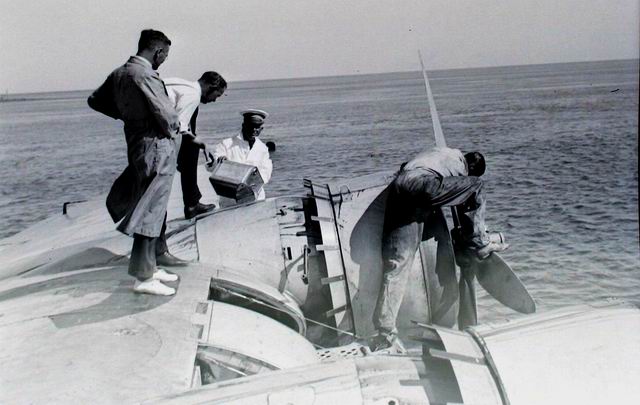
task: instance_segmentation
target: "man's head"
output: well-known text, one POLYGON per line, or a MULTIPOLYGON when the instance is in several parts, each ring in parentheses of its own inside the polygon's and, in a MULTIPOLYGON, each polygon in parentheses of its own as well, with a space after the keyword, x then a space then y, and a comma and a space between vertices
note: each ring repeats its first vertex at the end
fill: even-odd
POLYGON ((276 150, 276 144, 272 141, 268 141, 264 144, 267 146, 269 152, 275 152, 276 150))
POLYGON ((243 137, 247 142, 252 143, 255 141, 255 137, 259 136, 263 128, 264 120, 268 117, 268 113, 264 111, 260 110, 252 109, 251 109, 240 112, 243 117, 242 131, 243 137))
POLYGON ((465 160, 467 164, 468 172, 468 176, 474 176, 478 177, 483 175, 485 171, 486 167, 485 160, 482 154, 478 152, 469 152, 464 155, 465 160))
POLYGON ((153 69, 157 69, 164 62, 168 56, 171 42, 165 35, 164 33, 150 29, 147 29, 142 31, 139 39, 137 55, 143 57, 151 62, 153 69))
POLYGON ((227 83, 223 77, 215 71, 209 71, 204 73, 198 81, 200 85, 201 89, 201 103, 206 104, 210 102, 215 102, 217 98, 221 97, 225 92, 227 87, 227 83))

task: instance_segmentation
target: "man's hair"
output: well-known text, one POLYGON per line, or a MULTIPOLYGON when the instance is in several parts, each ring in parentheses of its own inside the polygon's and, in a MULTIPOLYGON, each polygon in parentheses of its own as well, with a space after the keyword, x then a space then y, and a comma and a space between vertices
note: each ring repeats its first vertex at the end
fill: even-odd
POLYGON ((214 71, 208 71, 202 74, 199 80, 217 89, 227 88, 227 83, 221 75, 214 71))
POLYGON ((162 32, 151 29, 146 29, 141 32, 140 38, 138 44, 138 52, 145 50, 150 49, 160 44, 163 45, 171 45, 171 42, 167 36, 162 32))
POLYGON ((483 175, 485 171, 486 167, 484 156, 478 152, 469 152, 464 155, 465 161, 466 161, 470 176, 476 176, 478 177, 483 175))

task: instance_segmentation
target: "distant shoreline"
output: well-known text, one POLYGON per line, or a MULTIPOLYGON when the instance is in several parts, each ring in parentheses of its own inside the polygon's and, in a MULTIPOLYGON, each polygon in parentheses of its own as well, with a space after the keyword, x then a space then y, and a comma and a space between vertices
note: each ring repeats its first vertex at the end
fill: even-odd
MULTIPOLYGON (((455 72, 484 70, 539 67, 555 65, 593 64, 610 63, 640 63, 640 58, 636 59, 619 59, 603 60, 560 62, 538 63, 523 65, 478 66, 473 67, 438 69, 426 69, 431 73, 435 73, 436 79, 439 72, 455 72)), ((400 74, 421 74, 419 69, 406 71, 358 73, 340 75, 278 78, 233 81, 229 84, 240 85, 247 85, 250 89, 254 83, 274 82, 274 86, 265 86, 268 87, 276 87, 281 82, 288 81, 322 79, 332 78, 339 79, 346 79, 351 77, 366 76, 378 76, 400 74)), ((0 103, 19 101, 30 101, 51 100, 69 97, 52 97, 53 94, 84 93, 88 96, 93 90, 91 89, 81 89, 79 90, 62 90, 4 94, 0 95, 0 103)), ((174 77, 170 74, 163 77, 174 77)), ((71 98, 79 98, 79 95, 71 98)))
MULTIPOLYGON (((4 96, 0 97, 0 103, 17 102, 27 101, 38 100, 40 99, 39 98, 14 98, 10 98, 10 96, 4 96)), ((40 98, 41 99, 45 99, 44 98, 40 98)))

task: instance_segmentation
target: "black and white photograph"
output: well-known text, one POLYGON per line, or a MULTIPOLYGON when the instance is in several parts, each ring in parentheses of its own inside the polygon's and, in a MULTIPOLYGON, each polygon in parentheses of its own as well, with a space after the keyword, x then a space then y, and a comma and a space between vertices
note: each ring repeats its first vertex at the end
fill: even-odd
POLYGON ((640 404, 640 239, 638 185, 638 130, 640 91, 640 2, 636 0, 277 0, 136 0, 0 0, 0 363, 0 404, 467 405, 640 404))

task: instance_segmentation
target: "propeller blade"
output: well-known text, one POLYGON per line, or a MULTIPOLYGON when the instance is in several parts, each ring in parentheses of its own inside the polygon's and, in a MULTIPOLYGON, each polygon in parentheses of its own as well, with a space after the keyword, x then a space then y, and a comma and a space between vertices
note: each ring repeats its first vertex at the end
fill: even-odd
POLYGON ((479 283, 491 296, 504 305, 516 311, 526 314, 530 314, 536 312, 536 306, 534 301, 524 285, 506 262, 497 254, 494 253, 487 258, 480 261, 476 261, 474 265, 477 278, 479 283))
MULTIPOLYGON (((425 280, 432 323, 442 326, 454 327, 458 310, 459 292, 454 252, 447 222, 442 209, 438 207, 429 216, 429 226, 424 226, 423 241, 433 238, 437 245, 435 259, 435 263, 430 263, 425 268, 425 280)), ((420 243, 420 252, 424 264, 429 262, 427 251, 424 245, 420 243)))
POLYGON ((461 275, 459 283, 459 294, 460 298, 458 318, 458 326, 460 330, 462 330, 469 326, 477 325, 477 312, 475 286, 474 280, 475 278, 473 267, 461 267, 461 275))
POLYGON ((421 54, 420 50, 418 50, 418 54, 421 66, 425 87, 427 94, 430 110, 434 132, 436 145, 440 147, 447 147, 446 142, 441 126, 438 113, 436 107, 435 103, 430 86, 427 74, 421 54))
MULTIPOLYGON (((513 271, 495 252, 488 258, 482 261, 475 260, 471 263, 461 266, 462 275, 459 284, 460 301, 459 316, 459 325, 462 330, 462 325, 475 325, 477 321, 477 313, 474 280, 476 274, 480 284, 487 292, 504 305, 519 312, 527 314, 535 312, 535 303, 529 293, 513 271)), ((418 50, 418 54, 430 109, 435 138, 436 146, 445 147, 446 141, 441 126, 435 103, 420 50, 418 50)), ((455 229, 460 227, 458 214, 456 209, 452 206, 451 211, 455 229)))

